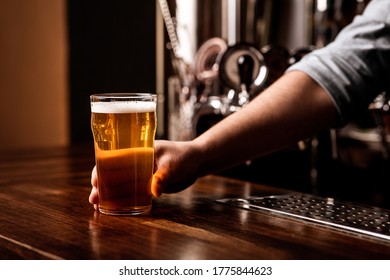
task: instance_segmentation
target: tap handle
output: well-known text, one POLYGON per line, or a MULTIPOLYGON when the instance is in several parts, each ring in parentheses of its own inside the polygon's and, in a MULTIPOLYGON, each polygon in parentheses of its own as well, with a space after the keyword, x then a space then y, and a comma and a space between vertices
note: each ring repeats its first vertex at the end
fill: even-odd
POLYGON ((246 88, 246 91, 249 91, 249 89, 253 81, 254 60, 253 59, 250 55, 243 55, 238 58, 237 62, 239 71, 240 83, 242 85, 244 84, 246 88))

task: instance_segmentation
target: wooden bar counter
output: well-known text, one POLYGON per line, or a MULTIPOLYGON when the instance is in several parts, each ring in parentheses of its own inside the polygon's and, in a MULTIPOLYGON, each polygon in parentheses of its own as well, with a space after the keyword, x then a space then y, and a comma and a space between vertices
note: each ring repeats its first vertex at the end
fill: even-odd
POLYGON ((90 173, 94 163, 92 146, 12 152, 1 152, 0 157, 0 259, 156 259, 160 260, 167 259, 301 259, 390 259, 390 241, 347 232, 305 221, 267 212, 252 211, 214 202, 224 198, 285 194, 287 190, 216 176, 209 176, 199 179, 193 186, 182 192, 175 194, 165 194, 153 201, 153 209, 149 215, 120 217, 103 215, 95 211, 88 201, 90 190, 90 173))

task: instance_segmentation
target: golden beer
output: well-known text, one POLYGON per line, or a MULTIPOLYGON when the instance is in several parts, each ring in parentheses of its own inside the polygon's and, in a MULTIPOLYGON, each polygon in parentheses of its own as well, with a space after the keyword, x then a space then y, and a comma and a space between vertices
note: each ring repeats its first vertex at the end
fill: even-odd
POLYGON ((144 213, 150 211, 152 201, 151 186, 154 164, 154 143, 156 127, 156 96, 152 94, 125 94, 115 95, 91 95, 91 126, 94 139, 95 153, 98 181, 99 203, 99 211, 106 214, 119 215, 131 215, 144 213))

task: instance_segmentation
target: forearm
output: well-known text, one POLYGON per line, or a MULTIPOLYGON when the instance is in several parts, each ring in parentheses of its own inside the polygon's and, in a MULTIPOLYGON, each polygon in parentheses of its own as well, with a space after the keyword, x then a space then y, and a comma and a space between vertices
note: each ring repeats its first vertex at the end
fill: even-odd
POLYGON ((333 102, 328 94, 317 84, 303 72, 293 71, 285 75, 248 104, 245 108, 229 116, 192 141, 200 153, 199 163, 200 167, 199 172, 200 176, 252 159, 291 145, 302 139, 313 136, 318 132, 335 124, 337 117, 337 111, 333 102))

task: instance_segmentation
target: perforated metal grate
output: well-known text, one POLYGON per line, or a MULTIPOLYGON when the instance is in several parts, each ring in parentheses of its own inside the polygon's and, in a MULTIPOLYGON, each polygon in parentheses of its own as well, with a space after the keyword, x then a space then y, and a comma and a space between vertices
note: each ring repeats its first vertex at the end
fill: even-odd
POLYGON ((258 211, 270 211, 296 218, 303 219, 337 228, 368 235, 384 239, 390 240, 390 211, 380 208, 360 205, 331 198, 327 198, 306 194, 292 194, 288 195, 257 197, 223 199, 217 200, 217 202, 246 209, 258 211))

